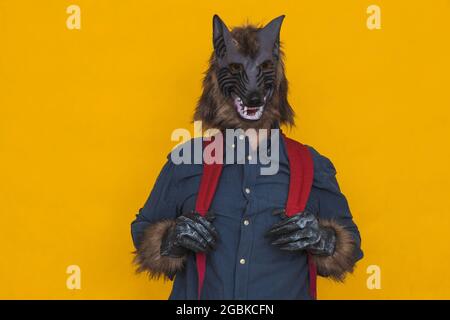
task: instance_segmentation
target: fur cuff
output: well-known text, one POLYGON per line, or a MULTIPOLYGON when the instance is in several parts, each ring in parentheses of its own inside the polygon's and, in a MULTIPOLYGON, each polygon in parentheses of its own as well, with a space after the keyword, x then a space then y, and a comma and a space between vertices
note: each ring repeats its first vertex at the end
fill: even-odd
POLYGON ((330 220, 321 220, 319 223, 321 227, 332 228, 336 234, 336 246, 333 255, 329 256, 325 256, 313 255, 314 261, 317 267, 317 271, 320 276, 327 277, 342 283, 347 273, 352 273, 356 261, 354 257, 354 253, 356 248, 356 244, 352 234, 343 227, 334 221, 330 220))
POLYGON ((185 257, 179 258, 174 258, 162 256, 160 254, 160 250, 162 239, 168 230, 176 225, 174 220, 162 220, 149 226, 146 230, 141 243, 135 254, 134 262, 137 266, 136 272, 148 272, 150 279, 159 279, 161 276, 165 278, 171 278, 184 267, 185 257))

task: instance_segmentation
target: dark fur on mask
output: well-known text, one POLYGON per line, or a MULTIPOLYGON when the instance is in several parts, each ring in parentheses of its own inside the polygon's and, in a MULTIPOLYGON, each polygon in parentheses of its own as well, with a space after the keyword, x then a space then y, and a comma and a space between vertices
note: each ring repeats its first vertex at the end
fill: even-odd
MULTIPOLYGON (((264 28, 248 25, 240 27, 236 27, 229 31, 220 19, 215 15, 214 20, 214 44, 215 50, 210 59, 210 64, 203 81, 203 91, 194 114, 194 120, 201 120, 205 128, 230 129, 240 128, 245 130, 251 128, 269 129, 279 125, 294 126, 294 113, 287 100, 288 84, 284 71, 283 53, 280 47, 279 36, 279 28, 283 17, 276 18, 264 28), (262 29, 270 27, 278 18, 278 24, 276 37, 270 50, 273 70, 270 86, 266 91, 263 84, 260 89, 260 97, 267 95, 261 117, 256 120, 249 120, 242 117, 239 112, 234 100, 237 96, 235 92, 241 93, 242 99, 247 104, 248 95, 243 92, 248 93, 252 90, 228 90, 227 83, 232 81, 225 81, 225 85, 220 86, 218 79, 229 64, 231 58, 224 62, 224 47, 226 48, 228 56, 236 56, 246 63, 241 64, 240 71, 244 73, 243 78, 248 81, 243 65, 247 66, 247 61, 261 60, 261 50, 268 51, 268 44, 264 42, 265 38, 261 39, 262 29), (223 38, 217 38, 217 24, 221 24, 225 38, 228 42, 226 47, 223 38), (230 53, 233 49, 235 52, 230 53)), ((243 83, 242 80, 235 83, 243 83)), ((247 83, 251 83, 251 79, 247 83)))

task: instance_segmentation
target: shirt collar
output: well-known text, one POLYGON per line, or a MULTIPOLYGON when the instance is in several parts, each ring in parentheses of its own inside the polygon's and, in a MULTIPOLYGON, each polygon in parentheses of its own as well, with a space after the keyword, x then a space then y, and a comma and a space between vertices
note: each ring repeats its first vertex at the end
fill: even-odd
MULTIPOLYGON (((284 140, 282 136, 281 128, 278 135, 279 157, 272 156, 272 137, 267 137, 267 151, 260 154, 260 146, 255 150, 251 150, 250 147, 249 138, 244 135, 234 135, 234 139, 227 139, 226 133, 222 132, 224 149, 223 156, 223 165, 231 165, 226 163, 227 157, 227 153, 235 161, 231 164, 256 163, 252 159, 256 156, 260 163, 266 163, 269 161, 279 161, 279 163, 284 164, 288 163, 287 155, 284 140)), ((278 126, 273 129, 279 129, 278 126)))

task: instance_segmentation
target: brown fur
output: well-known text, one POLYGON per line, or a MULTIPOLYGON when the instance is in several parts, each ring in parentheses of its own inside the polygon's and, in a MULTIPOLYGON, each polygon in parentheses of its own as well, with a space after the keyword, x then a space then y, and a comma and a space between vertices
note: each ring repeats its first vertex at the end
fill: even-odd
POLYGON ((312 256, 315 262, 317 267, 318 274, 325 277, 329 277, 334 280, 339 282, 343 281, 347 273, 352 273, 355 264, 354 253, 356 245, 355 241, 350 232, 334 221, 330 220, 331 221, 320 221, 320 225, 323 227, 328 227, 334 229, 336 233, 336 245, 335 252, 330 256, 312 256))
MULTIPOLYGON (((287 96, 288 90, 288 83, 284 72, 283 53, 280 48, 280 59, 277 66, 276 86, 272 97, 266 106, 261 119, 254 121, 247 121, 241 118, 237 112, 231 100, 226 98, 221 92, 219 88, 216 76, 217 67, 213 53, 210 59, 210 65, 205 75, 203 82, 203 91, 194 114, 194 120, 202 120, 205 128, 214 128, 222 130, 228 128, 232 129, 239 128, 246 130, 250 128, 260 128, 269 129, 276 124, 294 126, 294 112, 288 102, 287 96)), ((234 28, 231 32, 233 39, 237 42, 239 50, 243 55, 253 56, 257 53, 259 46, 256 33, 259 28, 248 24, 247 26, 234 28)))
POLYGON ((185 258, 173 258, 161 256, 160 253, 161 242, 163 237, 169 229, 175 226, 175 220, 162 220, 149 226, 145 232, 142 242, 137 251, 133 262, 137 265, 137 272, 147 272, 151 279, 158 279, 161 277, 168 278, 172 276, 183 268, 185 260, 185 258))

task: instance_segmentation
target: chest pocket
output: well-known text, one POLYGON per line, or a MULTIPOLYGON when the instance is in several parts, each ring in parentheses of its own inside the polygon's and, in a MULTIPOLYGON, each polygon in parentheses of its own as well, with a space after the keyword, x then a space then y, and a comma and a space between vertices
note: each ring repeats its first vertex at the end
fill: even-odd
POLYGON ((288 167, 280 166, 278 173, 274 175, 259 175, 256 177, 253 195, 260 205, 264 204, 270 207, 277 208, 284 208, 287 200, 289 188, 289 171, 288 167))
POLYGON ((233 178, 229 176, 223 175, 220 180, 211 206, 211 211, 215 212, 217 215, 229 218, 236 221, 240 221, 245 210, 247 205, 247 200, 243 194, 242 185, 242 180, 233 178))

